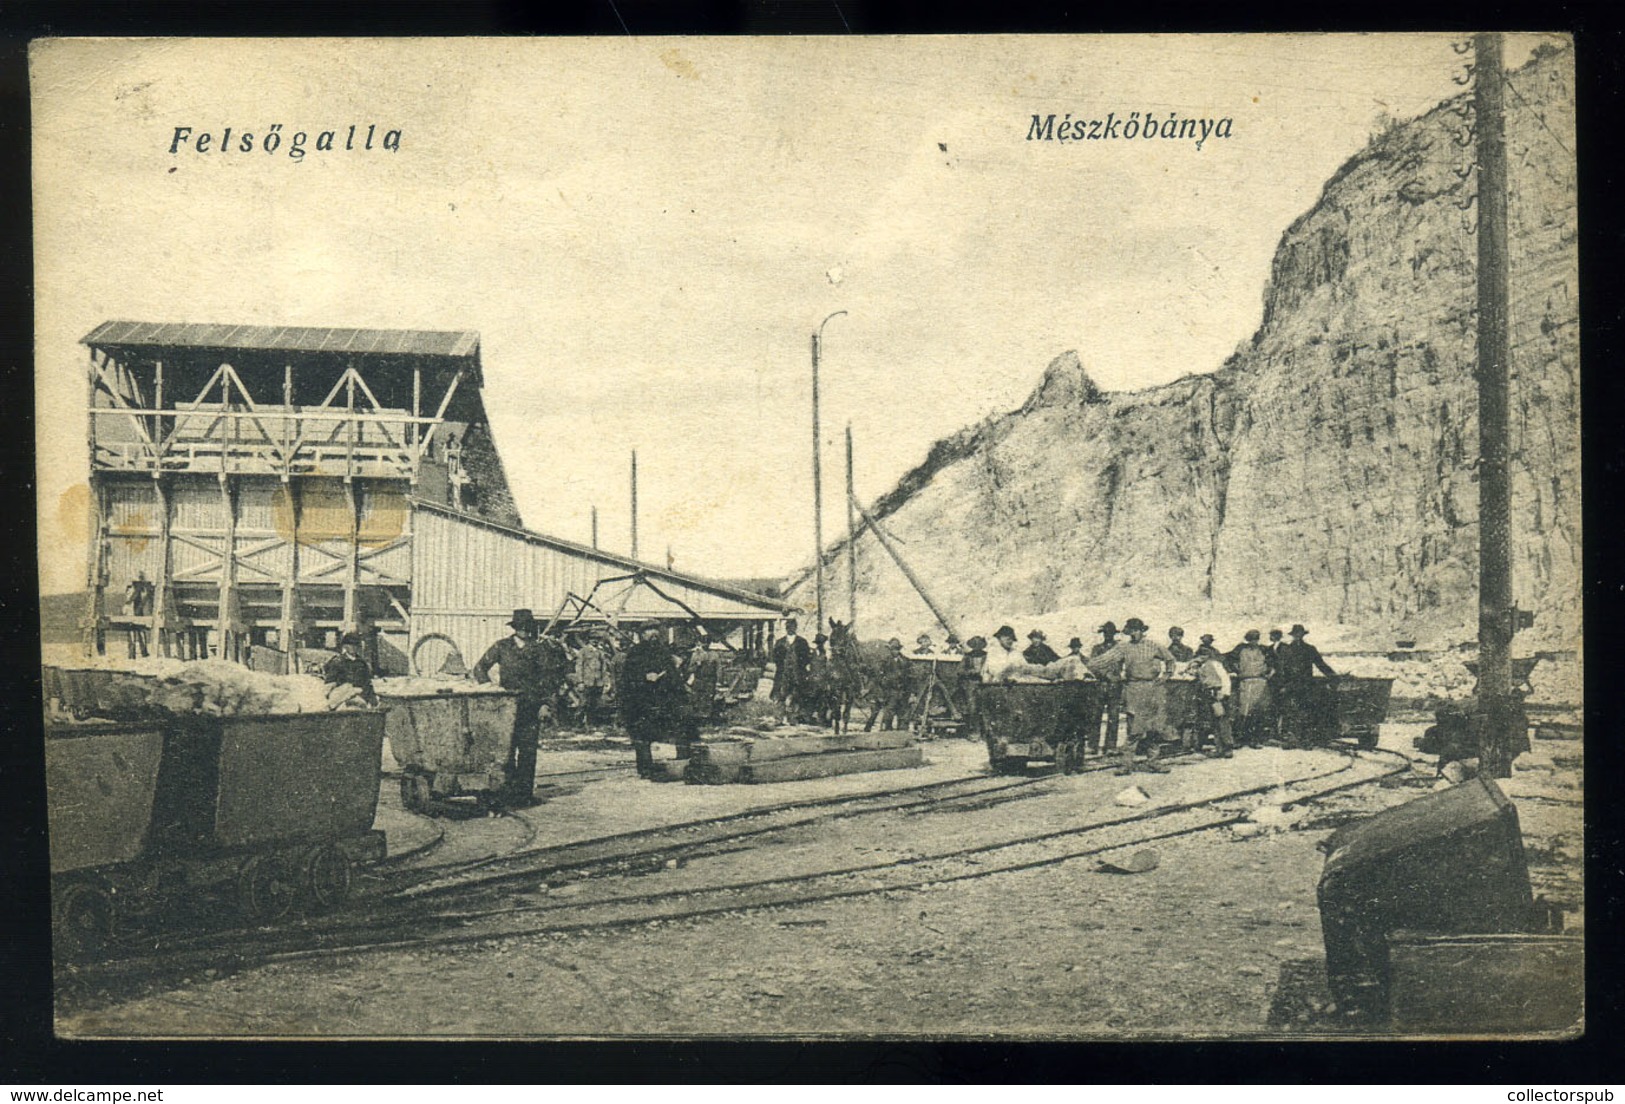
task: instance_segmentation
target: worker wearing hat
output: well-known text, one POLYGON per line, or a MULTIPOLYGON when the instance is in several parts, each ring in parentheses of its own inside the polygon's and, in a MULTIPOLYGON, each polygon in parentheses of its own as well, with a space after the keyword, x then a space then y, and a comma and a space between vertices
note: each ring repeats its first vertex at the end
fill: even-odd
POLYGON ((1236 675, 1235 736, 1239 747, 1257 747, 1263 742, 1270 704, 1270 679, 1274 671, 1274 654, 1260 642, 1260 630, 1250 628, 1244 635, 1244 641, 1225 655, 1226 666, 1236 675))
POLYGON ((959 637, 953 633, 949 633, 945 639, 945 643, 942 652, 946 655, 961 655, 965 650, 959 637))
POLYGON ((542 627, 529 608, 517 608, 508 623, 512 633, 491 645, 469 672, 478 683, 490 683, 490 668, 497 667, 500 688, 516 694, 516 710, 512 739, 507 760, 504 796, 515 805, 534 805, 534 779, 542 709, 558 692, 555 657, 539 643, 542 627))
POLYGON ((1021 653, 1016 650, 1017 635, 1010 625, 1003 625, 995 632, 993 641, 989 644, 981 673, 982 681, 988 683, 1007 681, 1020 671, 1025 661, 1021 653))
POLYGON ((1135 768, 1135 754, 1140 744, 1148 739, 1152 740, 1149 758, 1144 768, 1157 774, 1167 771, 1158 761, 1160 749, 1156 741, 1167 728, 1165 693, 1159 684, 1165 682, 1172 672, 1176 661, 1161 644, 1145 639, 1149 628, 1138 618, 1131 618, 1123 625, 1130 639, 1091 659, 1089 666, 1092 672, 1102 677, 1118 671, 1123 683, 1123 711, 1129 715, 1129 736, 1123 743, 1119 774, 1130 774, 1135 768))
POLYGON ((1314 675, 1317 668, 1326 678, 1337 678, 1337 674, 1325 661, 1315 646, 1307 642, 1308 630, 1301 624, 1294 624, 1290 630, 1291 640, 1277 648, 1275 654, 1275 677, 1272 683, 1279 703, 1283 747, 1297 747, 1309 741, 1316 713, 1314 675))
POLYGON ((1043 666, 1054 662, 1061 657, 1047 644, 1046 636, 1042 630, 1035 628, 1028 634, 1029 644, 1023 653, 1023 657, 1026 662, 1034 666, 1043 666))
POLYGON ((1215 637, 1211 634, 1202 634, 1199 639, 1199 645, 1194 654, 1193 658, 1199 659, 1211 657, 1222 658, 1221 654, 1215 645, 1215 637))
POLYGON ((323 667, 323 681, 327 688, 329 708, 349 708, 357 701, 369 706, 376 706, 378 702, 373 686, 373 674, 371 666, 361 654, 362 637, 354 632, 346 632, 341 636, 339 652, 330 658, 323 667))
POLYGON ((932 655, 935 651, 932 640, 929 634, 925 633, 921 633, 916 639, 916 647, 913 654, 918 655, 932 655))
POLYGON ((1168 628, 1168 639, 1167 649, 1177 662, 1184 663, 1190 661, 1196 653, 1184 642, 1184 628, 1177 626, 1168 628))
POLYGON ((870 731, 878 718, 883 731, 907 726, 911 693, 909 665, 900 638, 894 637, 887 642, 887 651, 880 661, 877 683, 877 697, 864 727, 864 731, 870 731))
MULTIPOLYGON (((1109 754, 1118 748, 1122 702, 1121 697, 1121 678, 1120 664, 1103 671, 1093 672, 1105 683, 1100 714, 1088 728, 1086 735, 1089 754, 1098 754, 1102 751, 1101 728, 1105 733, 1104 751, 1109 754)), ((1089 654, 1091 659, 1104 655, 1118 644, 1118 629, 1115 623, 1109 620, 1101 624, 1097 630, 1103 641, 1092 646, 1089 654)))

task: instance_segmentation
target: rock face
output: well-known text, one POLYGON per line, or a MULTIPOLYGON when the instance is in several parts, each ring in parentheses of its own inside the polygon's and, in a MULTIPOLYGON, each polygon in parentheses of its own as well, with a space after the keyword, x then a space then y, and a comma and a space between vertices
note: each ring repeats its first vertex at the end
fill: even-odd
MULTIPOLYGON (((914 569, 968 635, 994 619, 1027 618, 1086 635, 1093 615, 1187 621, 1236 632, 1248 622, 1316 621, 1318 639, 1388 645, 1397 637, 1447 643, 1476 637, 1477 541, 1474 212, 1457 206, 1477 183, 1457 177, 1470 155, 1453 141, 1461 125, 1454 101, 1378 137, 1334 174, 1316 205, 1285 231, 1275 256, 1257 334, 1216 371, 1139 392, 1102 394, 1073 352, 1056 358, 1023 408, 943 440, 873 511, 914 569)), ((1516 600, 1538 614, 1532 642, 1572 648, 1580 632, 1579 388, 1571 53, 1547 50, 1513 75, 1508 107, 1516 600)), ((867 635, 926 626, 931 615, 870 534, 858 538, 860 628, 867 635)), ((832 557, 830 609, 845 609, 845 573, 832 557)))

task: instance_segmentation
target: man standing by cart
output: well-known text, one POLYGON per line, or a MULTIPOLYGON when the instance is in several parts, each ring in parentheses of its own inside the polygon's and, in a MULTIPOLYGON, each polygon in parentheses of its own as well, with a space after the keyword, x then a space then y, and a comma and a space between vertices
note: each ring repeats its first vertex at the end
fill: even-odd
POLYGON ((1275 679, 1272 685, 1279 701, 1282 746, 1300 747, 1310 739, 1310 719, 1314 712, 1314 673, 1317 668, 1328 678, 1338 678, 1337 674, 1324 660, 1316 647, 1305 640, 1308 630, 1301 624, 1294 624, 1290 629, 1291 640, 1275 651, 1275 679))
MULTIPOLYGON (((1104 751, 1109 754, 1118 747, 1121 705, 1121 677, 1119 668, 1114 667, 1102 672, 1094 672, 1106 683, 1101 715, 1088 729, 1088 752, 1095 755, 1101 751, 1101 738, 1100 731, 1103 721, 1105 729, 1104 751)), ((1106 621, 1098 629, 1103 641, 1093 646, 1090 652, 1091 659, 1104 655, 1116 646, 1118 629, 1114 622, 1106 621)))
POLYGON ((500 688, 517 695, 513 736, 507 759, 504 797, 514 805, 534 805, 534 784, 541 709, 559 689, 552 681, 556 660, 539 643, 541 626, 529 608, 515 609, 509 624, 513 634, 494 643, 469 672, 477 683, 489 683, 491 667, 498 667, 500 688))
MULTIPOLYGON (((1172 673, 1176 662, 1164 646, 1146 639, 1148 628, 1139 618, 1131 618, 1123 625, 1130 639, 1091 659, 1089 667, 1098 677, 1107 677, 1119 672, 1122 679, 1122 706, 1129 719, 1129 733, 1122 745, 1122 757, 1118 774, 1131 774, 1135 768, 1135 755, 1140 743, 1149 737, 1159 736, 1165 722, 1165 691, 1162 685, 1172 673)), ((1166 773, 1167 769, 1159 764, 1160 748, 1153 739, 1145 769, 1155 773, 1166 773)))
POLYGON ((653 771, 652 743, 663 736, 678 745, 678 756, 686 759, 690 740, 687 718, 687 694, 679 662, 666 642, 663 630, 657 626, 647 626, 638 631, 638 640, 627 650, 619 697, 624 722, 632 742, 639 776, 648 777, 653 771))

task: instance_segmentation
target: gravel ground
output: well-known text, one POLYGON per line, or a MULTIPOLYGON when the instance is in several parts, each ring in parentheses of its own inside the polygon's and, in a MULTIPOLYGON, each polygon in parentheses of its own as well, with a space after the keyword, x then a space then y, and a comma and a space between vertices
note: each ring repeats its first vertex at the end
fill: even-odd
MULTIPOLYGON (((326 1037, 889 1036, 1121 1039, 1288 1036, 1337 1030, 1328 1018, 1315 890, 1324 859, 1315 847, 1337 824, 1422 795, 1435 784, 1431 767, 1332 797, 1275 827, 1223 828, 1157 842, 1158 868, 1136 876, 1100 872, 1094 858, 903 892, 595 932, 499 937, 476 943, 267 964, 229 975, 186 978, 168 991, 58 1010, 58 1031, 72 1037, 322 1036, 326 1037)), ((640 892, 922 853, 1123 814, 1112 798, 1132 780, 1160 803, 1220 793, 1339 766, 1338 753, 1262 749, 1126 780, 1104 773, 1052 780, 1038 797, 979 810, 846 818, 768 838, 757 846, 632 880, 640 892)), ((928 745, 928 765, 912 770, 762 786, 659 786, 616 774, 562 788, 526 815, 536 843, 562 842, 792 800, 964 777, 986 767, 979 744, 945 739, 928 745)), ((1539 740, 1505 788, 1518 804, 1535 883, 1581 924, 1580 743, 1539 740)), ((514 847, 516 820, 448 821, 448 842, 422 858, 427 863, 514 847)), ((577 751, 562 743, 543 751, 542 773, 625 762, 626 753, 609 743, 577 751)), ((1388 725, 1383 745, 1408 751, 1420 725, 1388 725)))

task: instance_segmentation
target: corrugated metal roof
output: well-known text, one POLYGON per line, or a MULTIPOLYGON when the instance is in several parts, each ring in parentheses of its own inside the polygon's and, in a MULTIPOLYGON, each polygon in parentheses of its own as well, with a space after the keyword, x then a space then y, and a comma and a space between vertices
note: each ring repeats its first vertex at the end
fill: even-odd
POLYGON ((101 348, 185 348, 432 356, 454 358, 476 357, 479 351, 479 335, 472 331, 395 330, 137 322, 133 321, 106 321, 80 340, 85 345, 101 348))
POLYGON ((670 570, 578 543, 520 528, 500 524, 481 517, 460 512, 447 506, 423 499, 414 498, 411 503, 415 509, 427 510, 464 523, 485 527, 523 540, 619 567, 642 572, 654 579, 664 579, 723 597, 780 613, 798 608, 792 604, 723 583, 670 570))

